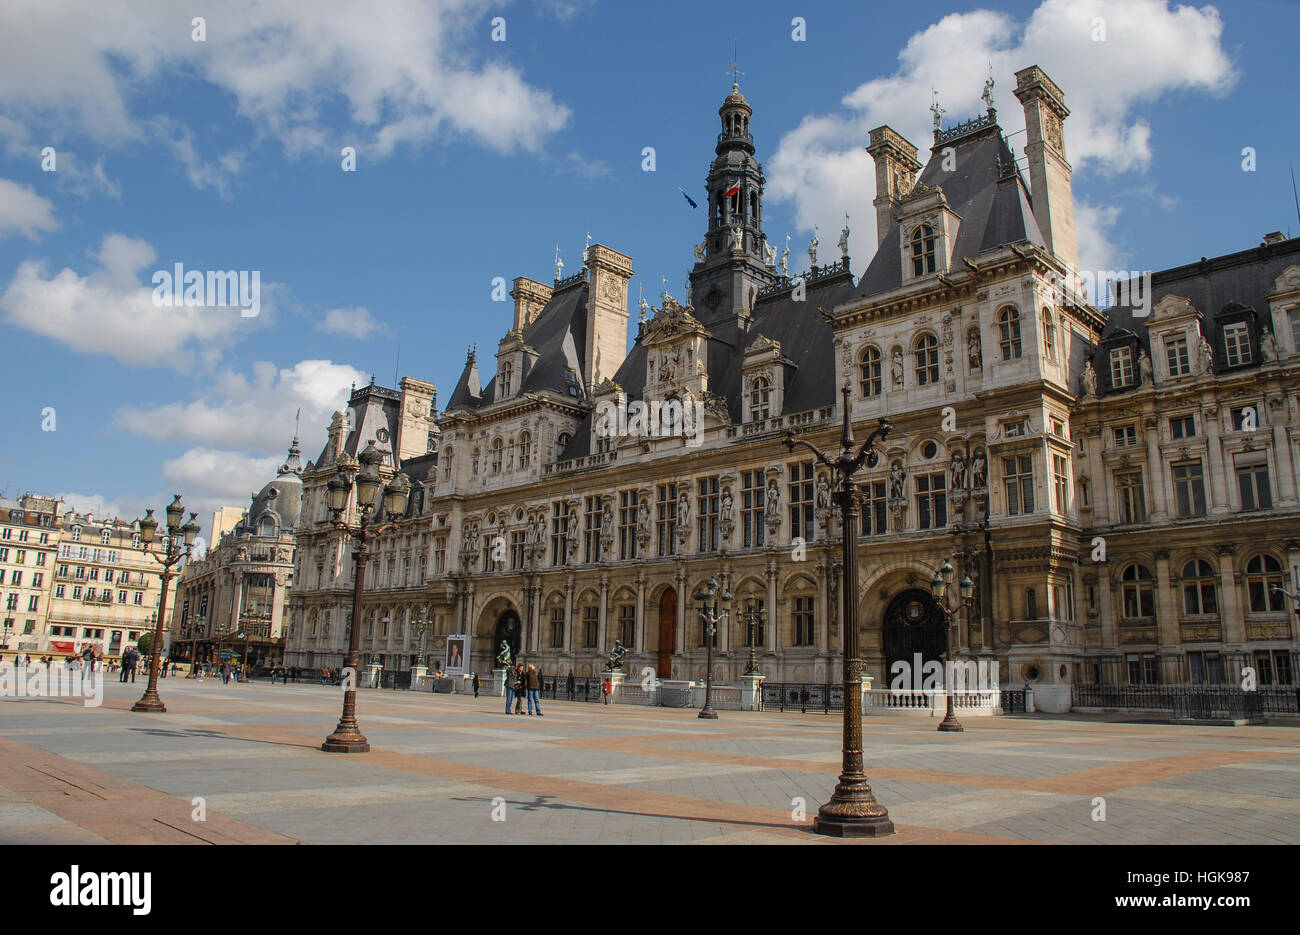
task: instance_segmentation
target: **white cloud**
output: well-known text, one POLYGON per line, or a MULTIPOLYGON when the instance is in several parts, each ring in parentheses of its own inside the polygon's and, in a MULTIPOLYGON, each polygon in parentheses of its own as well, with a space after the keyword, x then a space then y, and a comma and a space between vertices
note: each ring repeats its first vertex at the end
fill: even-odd
MULTIPOLYGON (((1062 89, 1072 113, 1066 124, 1066 149, 1076 173, 1092 169, 1104 175, 1148 169, 1154 157, 1150 126, 1137 111, 1178 89, 1222 94, 1237 78, 1222 42, 1223 25, 1215 8, 1169 7, 1165 0, 1045 0, 1023 24, 1004 14, 984 10, 950 15, 911 37, 899 55, 899 68, 890 76, 870 80, 844 95, 840 112, 810 116, 783 138, 769 163, 770 196, 793 203, 796 223, 806 231, 816 223, 825 231, 840 229, 845 209, 852 214, 851 254, 860 270, 875 251, 874 163, 864 151, 870 129, 886 123, 919 146, 921 161, 927 160, 931 135, 931 87, 938 89, 946 126, 983 112, 979 96, 992 62, 999 120, 1013 147, 1023 149, 1023 111, 1012 93, 1015 71, 1038 63, 1062 89), (1105 19, 1106 41, 1092 42, 1094 18, 1105 19)), ((1093 215, 1079 236, 1080 253, 1101 260, 1109 241, 1085 239, 1105 232, 1107 214, 1093 215)))
POLYGON ((282 458, 250 456, 242 452, 222 450, 199 446, 187 450, 162 464, 162 474, 170 488, 184 492, 183 497, 187 510, 198 512, 201 519, 221 505, 247 507, 251 497, 275 476, 282 458))
POLYGON ((1095 205, 1075 199, 1075 220, 1076 238, 1079 246, 1078 265, 1079 270, 1100 270, 1118 268, 1128 263, 1129 253, 1119 248, 1113 241, 1111 232, 1119 220, 1120 210, 1117 206, 1095 205))
POLYGON ((342 335, 361 340, 367 339, 373 335, 382 335, 390 333, 389 327, 372 316, 366 308, 359 307, 331 309, 326 311, 324 319, 316 325, 318 331, 342 335))
POLYGON ((325 360, 304 360, 282 370, 266 360, 253 363, 251 376, 223 370, 202 397, 189 402, 178 401, 154 408, 123 408, 115 414, 113 423, 137 435, 164 441, 185 442, 249 451, 264 457, 277 456, 282 459, 294 429, 295 414, 300 408, 304 462, 324 446, 327 425, 333 412, 346 408, 350 384, 366 382, 366 375, 352 367, 325 360))
POLYGON ((66 502, 60 507, 61 512, 74 511, 81 514, 91 514, 97 518, 110 518, 115 517, 126 521, 130 521, 145 515, 138 499, 130 496, 109 498, 94 493, 60 492, 53 495, 54 499, 61 499, 66 502))
POLYGON ((6 179, 0 179, 0 239, 13 232, 19 233, 31 240, 36 240, 38 232, 54 230, 58 225, 53 216, 53 205, 49 200, 35 193, 32 189, 6 179))
MULTIPOLYGON (((461 135, 497 151, 537 150, 545 137, 564 126, 571 112, 549 93, 528 83, 517 69, 501 63, 477 61, 471 50, 487 46, 494 6, 487 0, 394 0, 370 6, 360 16, 355 4, 336 2, 301 3, 294 0, 235 0, 207 13, 206 42, 192 42, 189 14, 180 15, 171 0, 101 0, 91 3, 0 5, 0 33, 10 39, 0 60, 0 106, 17 119, 67 131, 70 126, 100 142, 121 144, 148 138, 148 116, 139 116, 149 83, 168 80, 205 81, 233 97, 235 110, 261 135, 276 137, 289 153, 351 145, 385 155, 397 143, 461 135)), ((231 168, 185 153, 186 137, 168 135, 195 185, 217 187, 231 168)))
MULTIPOLYGON (((182 370, 193 365, 196 358, 213 364, 226 345, 254 329, 266 326, 272 309, 267 300, 272 284, 263 284, 260 316, 243 318, 239 308, 166 307, 153 304, 153 286, 141 282, 141 272, 151 278, 158 252, 146 241, 111 232, 103 238, 98 253, 90 254, 99 261, 99 268, 83 276, 68 267, 49 277, 42 261, 24 260, 0 299, 0 311, 8 323, 51 338, 78 352, 111 355, 128 364, 166 364, 182 370)), ((171 257, 158 268, 170 271, 175 260, 171 257)))

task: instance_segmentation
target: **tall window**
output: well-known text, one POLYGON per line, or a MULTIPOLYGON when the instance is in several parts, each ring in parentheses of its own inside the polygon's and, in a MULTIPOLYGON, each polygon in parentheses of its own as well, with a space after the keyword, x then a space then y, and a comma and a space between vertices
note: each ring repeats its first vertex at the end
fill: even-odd
POLYGON ((1056 501, 1056 511, 1063 514, 1068 512, 1069 504, 1069 471, 1067 459, 1060 455, 1052 455, 1054 489, 1056 501))
POLYGON ((914 350, 917 385, 927 385, 939 383, 939 351, 938 340, 934 335, 926 333, 922 335, 917 339, 914 350))
POLYGON ((1218 613, 1217 602, 1217 587, 1212 567, 1204 560, 1191 560, 1184 566, 1181 573, 1184 601, 1184 612, 1188 615, 1212 615, 1218 613))
POLYGON ((1190 374, 1191 370, 1188 342, 1186 336, 1180 337, 1170 337, 1165 339, 1165 346, 1169 373, 1170 377, 1175 377, 1190 374))
POLYGON ((503 362, 499 378, 501 398, 507 398, 511 393, 513 378, 513 365, 509 362, 503 362))
POLYGON ((919 276, 936 271, 936 239, 932 228, 928 225, 922 225, 915 230, 911 238, 912 267, 914 276, 919 276))
POLYGON ((1282 570, 1277 560, 1267 555, 1257 555, 1247 563, 1246 576, 1251 613, 1276 612, 1284 610, 1283 594, 1272 589, 1283 587, 1282 570))
POLYGON ((860 377, 860 387, 862 398, 868 398, 879 396, 882 391, 882 380, 881 357, 880 351, 876 347, 868 346, 862 353, 859 359, 860 377))
POLYGON ((1114 427, 1114 431, 1115 447, 1135 447, 1138 443, 1136 425, 1131 424, 1114 427))
POLYGON ((620 491, 619 524, 619 560, 630 560, 637 558, 637 544, 636 531, 639 500, 637 490, 620 491))
POLYGON ((1028 588, 1025 592, 1025 619, 1030 620, 1034 620, 1039 618, 1039 610, 1037 598, 1037 593, 1035 588, 1028 588))
POLYGON ((1183 517, 1205 516, 1206 512, 1204 481, 1201 462, 1197 460, 1172 465, 1172 470, 1178 516, 1183 517))
POLYGON ((887 515, 886 483, 882 481, 873 481, 861 485, 859 489, 862 495, 859 534, 863 536, 884 535, 887 531, 887 515))
POLYGON ((1226 364, 1231 367, 1249 363, 1253 360, 1250 344, 1248 326, 1243 322, 1236 322, 1224 326, 1223 331, 1226 364))
POLYGON ((517 570, 524 568, 525 560, 526 531, 516 530, 510 532, 510 569, 517 570))
POLYGON ((1248 455, 1243 457, 1252 459, 1253 463, 1236 462, 1236 472, 1241 501, 1241 510, 1246 511, 1268 509, 1272 507, 1268 467, 1262 453, 1254 456, 1248 455))
POLYGON ((1002 360, 1007 361, 1020 358, 1022 354, 1020 315, 1016 308, 1009 306, 999 310, 998 319, 1002 360))
POLYGON ((452 477, 454 458, 454 449, 447 447, 440 457, 443 461, 443 479, 444 483, 450 483, 452 477))
POLYGON ((599 541, 601 529, 601 515, 602 505, 600 496, 587 496, 585 500, 584 529, 584 562, 591 563, 599 561, 599 541))
POLYGON ((596 648, 599 622, 599 608, 595 605, 583 607, 582 616, 583 620, 584 648, 596 648))
POLYGON ((503 462, 503 453, 504 447, 503 442, 499 437, 491 442, 491 472, 498 475, 501 471, 503 462))
POLYGON ((1151 573, 1146 567, 1136 564, 1130 564, 1122 574, 1122 595, 1124 616, 1129 619, 1154 617, 1154 593, 1151 573))
POLYGON ((1221 653, 1215 652, 1192 651, 1187 654, 1189 674, 1189 681, 1194 684, 1223 684, 1224 676, 1221 653))
POLYGON ((794 601, 793 617, 794 629, 794 646, 810 646, 814 645, 815 598, 811 596, 795 596, 794 601))
POLYGON ((1118 512, 1120 524, 1133 524, 1145 522, 1146 518, 1143 477, 1141 471, 1131 471, 1127 472, 1117 472, 1115 476, 1118 512))
POLYGON ((1009 515, 1020 515, 1032 513, 1034 509, 1034 483, 1031 456, 1004 457, 1004 479, 1007 501, 1007 511, 1009 515))
POLYGON ((1125 387, 1133 383, 1133 365, 1131 348, 1127 347, 1111 348, 1110 355, 1111 386, 1117 388, 1125 387))
POLYGON ((697 514, 699 531, 699 552, 712 552, 720 549, 719 526, 719 478, 715 476, 698 480, 697 514))
POLYGON ((562 648, 564 645, 565 609, 561 606, 552 608, 550 614, 550 626, 551 648, 562 648))
POLYGON ((529 468, 531 461, 531 451, 532 445, 530 432, 524 431, 520 433, 518 442, 519 458, 519 469, 525 469, 529 468))
POLYGON ((556 566, 566 565, 568 560, 568 550, 567 546, 568 538, 567 529, 568 525, 569 505, 567 501, 553 501, 551 532, 552 556, 551 565, 556 566))
POLYGON ((434 542, 434 571, 438 574, 443 574, 446 570, 446 557, 447 537, 443 536, 438 536, 434 542))
POLYGON ((946 485, 946 476, 944 472, 928 474, 919 474, 914 477, 919 529, 939 529, 947 526, 946 508, 947 504, 946 485))
POLYGON ((754 646, 761 647, 766 644, 765 633, 765 599, 761 597, 745 600, 744 613, 738 617, 744 633, 744 646, 754 646), (751 628, 749 613, 754 615, 751 628))
POLYGON ((1047 362, 1055 362, 1056 357, 1055 352, 1055 334, 1050 312, 1044 310, 1041 321, 1043 341, 1044 357, 1047 362))
POLYGON ((656 528, 659 556, 675 555, 675 531, 677 512, 677 484, 658 485, 656 507, 656 528))
POLYGON ((618 606, 619 639, 625 647, 632 647, 635 642, 635 606, 628 604, 618 606))
POLYGON ((764 420, 770 417, 771 381, 765 377, 761 376, 755 378, 751 386, 750 399, 750 421, 764 420))
POLYGON ((812 541, 816 538, 814 493, 815 477, 813 462, 789 464, 790 477, 788 498, 791 523, 791 538, 801 537, 806 541, 812 541))
POLYGON ((1170 421, 1171 438, 1178 439, 1195 437, 1196 433, 1195 417, 1191 415, 1172 417, 1170 421))
POLYGON ((1293 310, 1288 313, 1290 327, 1294 349, 1300 350, 1300 310, 1293 310))
POLYGON ((751 548, 763 546, 765 539, 765 516, 766 498, 765 477, 761 470, 742 472, 741 505, 741 519, 743 548, 751 548))

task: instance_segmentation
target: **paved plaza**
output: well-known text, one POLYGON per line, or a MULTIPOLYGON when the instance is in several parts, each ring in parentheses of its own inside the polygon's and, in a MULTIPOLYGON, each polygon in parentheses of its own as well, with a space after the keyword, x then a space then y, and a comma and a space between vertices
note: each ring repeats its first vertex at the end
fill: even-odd
MULTIPOLYGON (((839 767, 840 716, 723 712, 716 722, 700 721, 692 710, 545 701, 545 717, 505 716, 502 698, 361 691, 358 717, 373 751, 359 755, 325 754, 316 749, 338 720, 341 690, 317 685, 221 684, 172 678, 159 683, 167 715, 132 714, 128 709, 144 688, 108 681, 103 707, 89 708, 71 699, 0 699, 0 844, 24 843, 840 843, 811 833, 812 817, 833 788, 839 767)), ((1288 727, 1190 727, 1040 715, 968 719, 966 734, 940 735, 929 717, 865 719, 864 750, 873 789, 896 823, 898 835, 862 846, 942 843, 1172 844, 1300 843, 1300 730, 1288 727)))

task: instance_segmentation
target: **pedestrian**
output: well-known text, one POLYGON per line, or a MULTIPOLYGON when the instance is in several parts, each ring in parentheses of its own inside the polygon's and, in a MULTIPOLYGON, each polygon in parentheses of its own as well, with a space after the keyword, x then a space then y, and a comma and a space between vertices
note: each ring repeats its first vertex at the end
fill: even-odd
POLYGON ((506 698, 505 713, 508 715, 512 713, 512 706, 518 686, 517 674, 514 668, 505 669, 505 681, 506 698))
POLYGON ((529 715, 533 715, 535 706, 537 716, 542 716, 540 705, 540 697, 541 679, 533 664, 529 664, 527 668, 526 679, 528 710, 529 715))
POLYGON ((526 678, 525 669, 523 663, 519 663, 515 669, 518 687, 516 693, 515 714, 522 715, 525 713, 524 708, 524 703, 526 691, 526 678))
POLYGON ((221 671, 221 680, 223 684, 228 684, 230 679, 231 668, 228 660, 222 662, 220 673, 221 671))
POLYGON ((474 673, 472 677, 472 684, 474 696, 477 700, 481 685, 481 681, 477 673, 474 673))
POLYGON ((166 678, 168 674, 168 663, 165 659, 160 661, 160 678, 166 678))
POLYGON ((133 684, 136 680, 136 676, 137 668, 142 657, 137 649, 133 648, 128 651, 130 680, 133 684))
POLYGON ((573 671, 571 670, 566 680, 567 696, 569 700, 573 700, 575 693, 575 676, 573 671))

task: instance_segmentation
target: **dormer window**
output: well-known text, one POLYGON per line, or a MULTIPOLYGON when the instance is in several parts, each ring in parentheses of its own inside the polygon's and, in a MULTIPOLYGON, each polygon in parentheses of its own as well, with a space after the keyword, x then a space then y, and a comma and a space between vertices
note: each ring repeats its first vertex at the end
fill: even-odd
POLYGON ((106 529, 101 532, 101 544, 106 545, 110 544, 111 540, 111 530, 106 529))
POLYGON ((936 271, 937 267, 936 254, 936 239, 933 228, 928 225, 922 225, 913 232, 911 239, 911 252, 913 275, 918 277, 936 271))
POLYGON ((1189 346, 1186 336, 1170 336, 1164 339, 1169 376, 1174 377, 1186 375, 1191 373, 1189 346))
POLYGON ((1223 339, 1225 351, 1225 358, 1227 366, 1232 367, 1250 363, 1252 358, 1248 327, 1245 322, 1234 322, 1223 326, 1223 339))
POLYGON ((510 362, 503 363, 499 377, 500 393, 502 398, 506 398, 511 394, 513 378, 513 367, 510 362))
POLYGON ((571 437, 569 433, 565 432, 566 433, 560 433, 557 440, 557 446, 556 459, 559 460, 562 456, 564 451, 570 443, 571 437))
POLYGON ((999 313, 998 318, 1002 359, 1006 361, 1020 358, 1022 354, 1021 331, 1019 311, 1015 307, 1009 306, 1002 309, 999 313))
POLYGON ((752 385, 750 396, 750 421, 764 420, 770 417, 771 382, 765 377, 761 376, 755 378, 752 385))
POLYGON ((73 542, 80 541, 81 535, 81 527, 75 525, 72 529, 72 533, 71 537, 73 542))
POLYGON ((1111 348, 1110 355, 1111 387, 1120 388, 1132 384, 1133 378, 1132 351, 1130 347, 1111 348))
POLYGON ((565 372, 566 380, 566 384, 568 395, 575 397, 579 397, 579 385, 576 371, 572 368, 567 368, 565 372))

